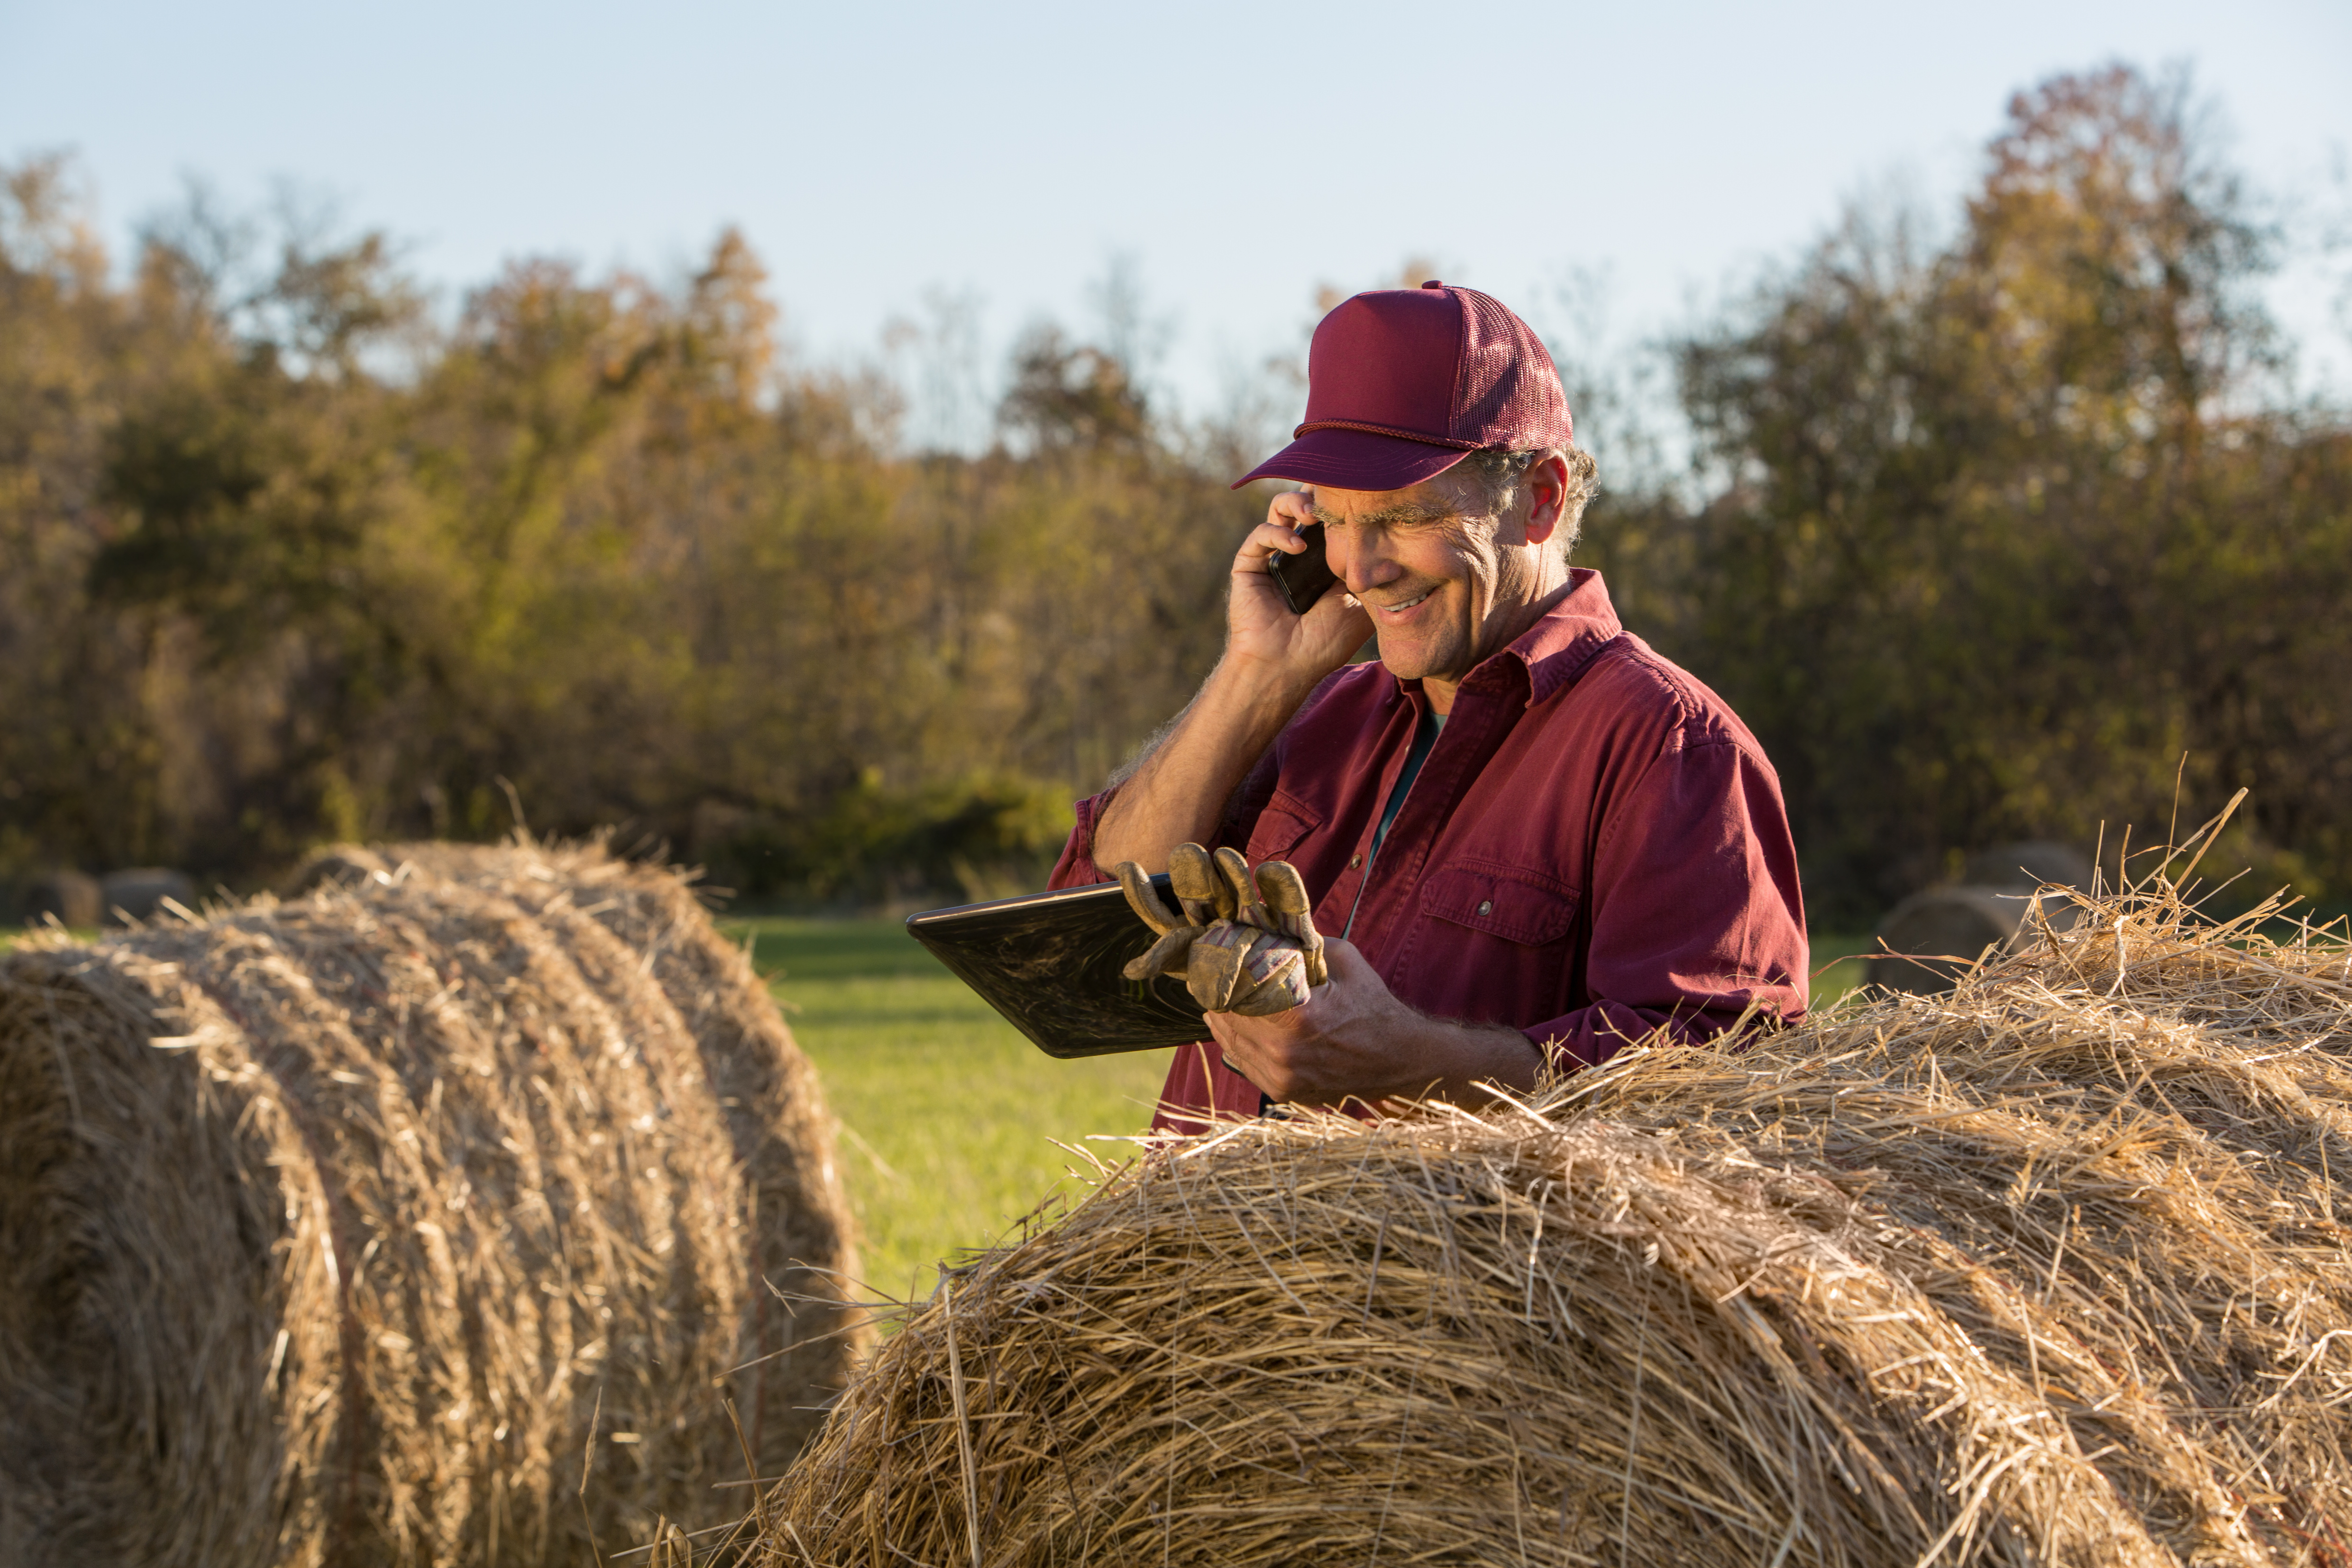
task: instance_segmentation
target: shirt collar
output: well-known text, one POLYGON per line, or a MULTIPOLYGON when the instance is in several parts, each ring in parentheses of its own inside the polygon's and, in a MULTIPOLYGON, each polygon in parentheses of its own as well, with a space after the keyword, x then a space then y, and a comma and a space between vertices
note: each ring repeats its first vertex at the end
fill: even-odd
POLYGON ((1622 635, 1624 629, 1612 604, 1602 575, 1593 568, 1571 568, 1569 591, 1529 630, 1496 658, 1517 658, 1527 668, 1531 702, 1542 701, 1572 682, 1605 645, 1622 635))

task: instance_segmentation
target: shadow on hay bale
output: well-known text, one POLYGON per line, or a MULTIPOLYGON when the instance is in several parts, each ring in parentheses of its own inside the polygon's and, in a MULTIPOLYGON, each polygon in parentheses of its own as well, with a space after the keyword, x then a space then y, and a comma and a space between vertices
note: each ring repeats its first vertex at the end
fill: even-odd
POLYGON ((92 948, 36 945, 0 963, 0 1561, 152 1565, 572 1563, 650 1536, 664 1518, 690 1528, 738 1510, 748 1447, 773 1475, 806 1438, 866 1332, 831 1271, 856 1267, 815 1079, 741 955, 719 937, 683 879, 581 847, 341 850, 320 867, 311 895, 135 931, 92 948))
POLYGON ((1786 1565, 2308 1563, 2352 1562, 2352 1244, 2333 1196, 2352 1142, 2352 952, 2333 934, 2274 946, 2236 926, 2203 926, 2162 887, 2112 898, 1941 997, 1868 997, 1738 1049, 1646 1047, 1491 1116, 1444 1110, 1370 1125, 1330 1116, 1258 1121, 1150 1150, 1063 1219, 955 1273, 852 1384, 822 1437, 748 1523, 762 1564, 1406 1563, 1786 1565))

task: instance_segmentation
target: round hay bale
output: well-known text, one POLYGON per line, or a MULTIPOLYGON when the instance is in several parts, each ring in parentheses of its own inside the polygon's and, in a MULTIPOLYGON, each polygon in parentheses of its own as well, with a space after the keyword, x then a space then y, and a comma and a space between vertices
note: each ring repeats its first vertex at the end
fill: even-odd
POLYGON ((1873 953, 1867 968, 1867 983, 1891 990, 1922 994, 1950 991, 1960 973, 1990 950, 2002 952, 2019 936, 2032 898, 2029 894, 1988 887, 1960 886, 1929 889, 1905 899, 1882 922, 1875 936, 1883 950, 1873 953))
POLYGON ((98 879, 77 870, 62 868, 42 874, 33 879, 26 889, 22 902, 22 919, 26 925, 40 925, 52 919, 63 926, 79 929, 97 928, 105 913, 103 889, 98 879))
POLYGON ((151 921, 165 909, 167 900, 192 910, 199 897, 194 880, 184 872, 169 868, 134 868, 110 872, 100 879, 100 901, 104 922, 112 926, 151 921))
POLYGON ((741 1407, 744 1433, 761 1459, 760 1475, 774 1477, 824 1422, 824 1405, 807 1392, 837 1389, 851 1353, 869 1342, 861 1326, 852 1338, 800 1317, 777 1295, 836 1300, 855 1268, 854 1225, 835 1169, 834 1126, 813 1066, 795 1046, 780 1013, 743 953, 720 936, 685 878, 613 858, 599 848, 559 849, 423 842, 373 848, 342 845, 316 855, 300 879, 315 888, 330 880, 393 887, 415 875, 463 884, 510 900, 543 921, 602 924, 649 972, 698 1044, 707 1084, 727 1129, 754 1222, 756 1277, 778 1287, 754 1292, 743 1345, 744 1360, 757 1359, 741 1407))
POLYGON ((764 1564, 1450 1563, 1790 1565, 2308 1563, 2340 1561, 2352 1520, 2352 1232, 2337 1215, 2335 1176, 2352 1162, 2352 956, 2339 939, 2279 946, 2194 925, 2175 904, 2126 898, 1937 998, 1885 994, 1737 1048, 1649 1047, 1488 1117, 1440 1110, 1370 1125, 1327 1115, 1262 1121, 1152 1148, 1066 1216, 952 1274, 851 1385, 824 1434, 753 1520, 764 1564))
POLYGON ((468 851, 436 870, 399 851, 310 895, 134 931, 92 948, 35 945, 0 960, 0 1561, 182 1565, 576 1563, 652 1537, 662 1520, 692 1530, 739 1511, 747 1463, 779 1474, 862 1348, 863 1318, 842 1294, 855 1255, 815 1081, 741 954, 719 937, 682 878, 602 853, 526 844, 468 851))

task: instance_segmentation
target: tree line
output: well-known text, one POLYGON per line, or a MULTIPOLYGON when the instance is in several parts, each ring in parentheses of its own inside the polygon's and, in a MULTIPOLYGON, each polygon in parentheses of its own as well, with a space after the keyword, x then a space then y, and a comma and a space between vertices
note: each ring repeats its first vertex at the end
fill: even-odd
MULTIPOLYGON (((901 438, 897 392, 876 376, 790 363, 757 257, 732 233, 677 287, 542 260, 516 263, 436 326, 383 235, 330 241, 292 227, 268 247, 203 203, 150 228, 119 275, 74 199, 70 165, 46 158, 7 171, 0 244, 0 879, 61 865, 180 864, 241 887, 265 881, 320 841, 396 837, 595 828, 708 864, 727 886, 815 901, 1002 892, 1033 880, 1085 794, 1187 698, 1217 654, 1225 562, 1265 500, 1224 487, 1260 453, 1242 435, 1167 418, 1118 353, 1047 326, 1021 341, 987 450, 923 451, 901 438)), ((2122 69, 2057 79, 2017 98, 1955 232, 1940 239, 1853 215, 1811 253, 1666 347, 1696 466, 1672 480, 1609 471, 1579 557, 1607 571, 1628 622, 1727 696, 1782 770, 1818 919, 1859 920, 1988 841, 2166 821, 2172 805, 2254 786, 2245 854, 2315 892, 2352 890, 2352 435, 2340 415, 2280 395, 2280 353, 2252 294, 2271 248, 2231 177, 2198 145, 2179 93, 2122 69)))
POLYGON ((470 297, 453 330, 431 333, 382 236, 320 249, 290 239, 242 287, 217 223, 196 212, 147 235, 129 283, 115 283, 53 160, 13 171, 0 284, 0 875, 63 864, 179 863, 236 880, 264 879, 322 839, 502 833, 520 809, 536 827, 568 832, 616 824, 626 840, 702 858, 745 890, 869 898, 893 879, 930 889, 994 886, 1060 843, 1073 780, 1099 776, 1183 697, 1218 647, 1222 564, 1255 507, 1217 480, 1234 457, 1164 439, 1118 363, 1049 331, 1025 341, 996 449, 979 456, 897 451, 887 387, 780 363, 760 263, 732 233, 682 289, 525 261, 470 297))

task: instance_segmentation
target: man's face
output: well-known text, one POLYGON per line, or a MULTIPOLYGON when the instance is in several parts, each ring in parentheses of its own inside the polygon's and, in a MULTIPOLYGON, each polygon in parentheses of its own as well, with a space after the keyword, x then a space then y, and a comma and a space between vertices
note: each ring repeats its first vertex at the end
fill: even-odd
POLYGON ((1396 677, 1457 684, 1477 664, 1527 629, 1529 607, 1558 584, 1559 572, 1546 570, 1549 549, 1528 541, 1525 500, 1500 518, 1480 516, 1476 488, 1448 474, 1402 491, 1367 492, 1318 487, 1314 493, 1315 516, 1326 527, 1328 561, 1372 617, 1381 662, 1396 677))

